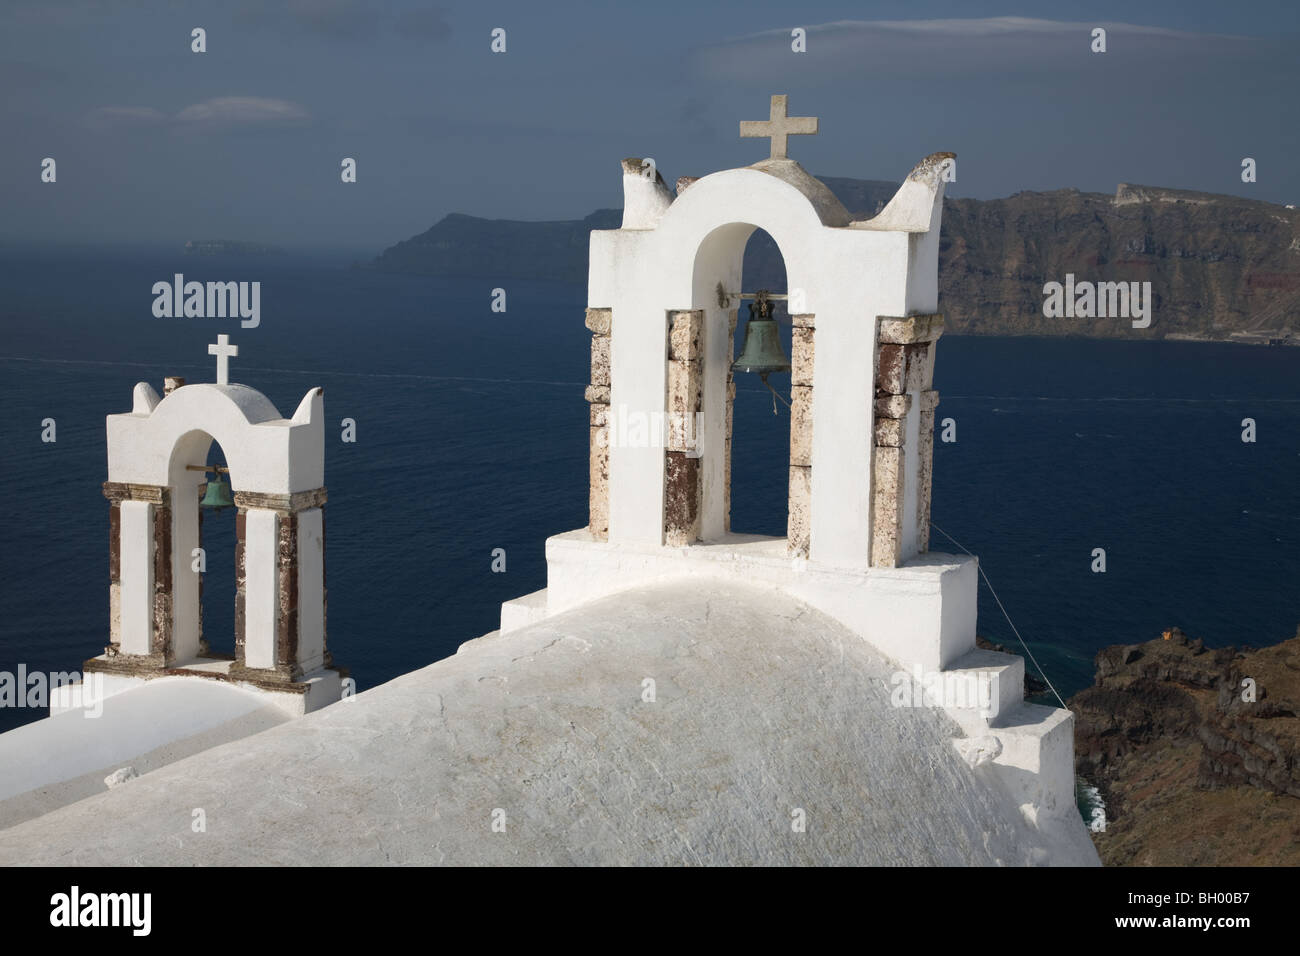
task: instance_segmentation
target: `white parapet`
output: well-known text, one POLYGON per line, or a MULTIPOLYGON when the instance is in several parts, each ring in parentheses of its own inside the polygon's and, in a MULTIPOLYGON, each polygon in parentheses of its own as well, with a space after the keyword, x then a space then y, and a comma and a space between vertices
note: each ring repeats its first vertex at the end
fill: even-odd
POLYGON ((636 586, 683 577, 701 576, 727 578, 779 588, 845 625, 886 656, 906 666, 916 665, 933 670, 944 669, 975 647, 977 565, 975 558, 932 553, 921 555, 896 568, 848 569, 787 556, 785 538, 730 534, 715 542, 676 548, 601 542, 584 529, 553 536, 547 541, 548 589, 503 605, 501 629, 503 633, 588 602, 636 586))

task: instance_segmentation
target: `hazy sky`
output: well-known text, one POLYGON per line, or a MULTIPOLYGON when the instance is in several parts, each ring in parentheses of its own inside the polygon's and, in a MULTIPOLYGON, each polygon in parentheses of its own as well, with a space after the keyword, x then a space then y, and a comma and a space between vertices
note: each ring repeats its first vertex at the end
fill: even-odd
POLYGON ((1069 186, 1110 193, 1120 181, 1238 194, 1278 202, 1300 202, 1299 3, 1199 2, 844 2, 522 2, 454 4, 344 0, 221 2, 3 0, 0 17, 0 239, 179 242, 189 238, 242 238, 297 248, 328 246, 371 252, 426 229, 448 212, 519 219, 574 218, 621 203, 620 158, 652 155, 667 180, 750 163, 766 156, 766 142, 738 138, 738 121, 766 118, 770 93, 789 93, 792 114, 820 116, 821 135, 791 139, 791 154, 814 174, 899 180, 930 151, 955 150, 960 164, 950 195, 984 197, 1069 186), (358 160, 358 183, 339 182, 342 158, 358 160), (40 183, 41 159, 57 160, 57 183, 40 183), (1258 183, 1241 183, 1241 160, 1257 159, 1258 183), (1107 53, 1091 53, 1091 30, 1107 28, 1107 53), (193 27, 207 30, 207 53, 190 52, 193 27), (807 29, 807 53, 791 52, 793 27, 807 29), (506 53, 491 53, 491 30, 506 29, 506 53))

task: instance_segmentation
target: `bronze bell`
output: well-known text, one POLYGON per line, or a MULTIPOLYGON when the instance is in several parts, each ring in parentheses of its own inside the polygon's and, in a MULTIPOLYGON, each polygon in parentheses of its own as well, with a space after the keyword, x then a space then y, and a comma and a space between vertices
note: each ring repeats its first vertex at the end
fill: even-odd
POLYGON ((771 315, 771 308, 765 291, 759 291, 756 302, 750 304, 750 317, 745 329, 745 336, 740 356, 732 363, 733 372, 755 372, 764 377, 773 372, 790 372, 791 365, 784 352, 780 339, 778 325, 771 315))
POLYGON ((200 507, 217 511, 234 506, 229 484, 224 481, 218 473, 216 478, 207 482, 206 491, 200 502, 200 507))

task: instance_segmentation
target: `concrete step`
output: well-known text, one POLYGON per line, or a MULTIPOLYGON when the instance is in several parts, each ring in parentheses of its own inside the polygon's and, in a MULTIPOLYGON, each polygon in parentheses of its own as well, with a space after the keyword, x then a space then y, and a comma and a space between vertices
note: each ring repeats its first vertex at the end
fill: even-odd
POLYGON ((502 603, 499 633, 504 634, 527 626, 543 619, 547 612, 547 589, 543 589, 502 603))
POLYGON ((978 648, 974 648, 962 656, 950 667, 944 670, 946 710, 969 737, 986 733, 991 724, 1020 707, 1023 703, 1024 661, 1020 656, 978 648))
POLYGON ((962 656, 943 676, 955 686, 967 688, 965 705, 944 707, 966 736, 953 741, 957 750, 972 767, 987 765, 1011 794, 1028 820, 1036 824, 1074 812, 1073 715, 1067 710, 1023 701, 1024 659, 1016 655, 977 648, 962 656))
POLYGON ((1021 810, 1032 820, 1043 814, 1054 816, 1077 813, 1074 796, 1074 757, 1073 738, 1074 716, 1070 711, 1055 707, 1027 703, 999 719, 990 730, 1002 742, 1002 752, 994 762, 1005 770, 1001 775, 1021 803, 1021 810))
POLYGON ((1058 818, 1077 812, 1074 801, 1073 714, 1065 709, 1022 702, 1018 707, 999 715, 982 728, 976 727, 965 736, 954 740, 954 747, 973 768, 988 765, 1017 802, 1028 821, 1041 825, 1047 819, 1058 818))

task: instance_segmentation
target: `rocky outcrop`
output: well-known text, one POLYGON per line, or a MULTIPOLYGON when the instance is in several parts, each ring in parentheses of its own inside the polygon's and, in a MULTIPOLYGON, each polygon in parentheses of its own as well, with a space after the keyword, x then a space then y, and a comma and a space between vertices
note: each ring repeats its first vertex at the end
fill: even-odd
POLYGON ((455 277, 510 279, 552 279, 574 282, 585 282, 590 232, 594 229, 618 229, 622 220, 622 210, 601 209, 581 220, 550 222, 529 222, 484 219, 460 214, 450 214, 425 232, 386 249, 370 266, 381 271, 455 277))
POLYGON ((1107 805, 1107 830, 1095 836, 1100 854, 1106 863, 1251 863, 1241 848, 1255 844, 1272 846, 1293 864, 1300 861, 1300 634, 1269 649, 1210 648, 1174 627, 1146 644, 1107 647, 1096 656, 1096 683, 1069 701, 1076 715, 1076 769, 1081 777, 1099 789, 1107 805), (1215 812, 1235 812, 1237 821, 1231 832, 1205 825, 1215 812))

